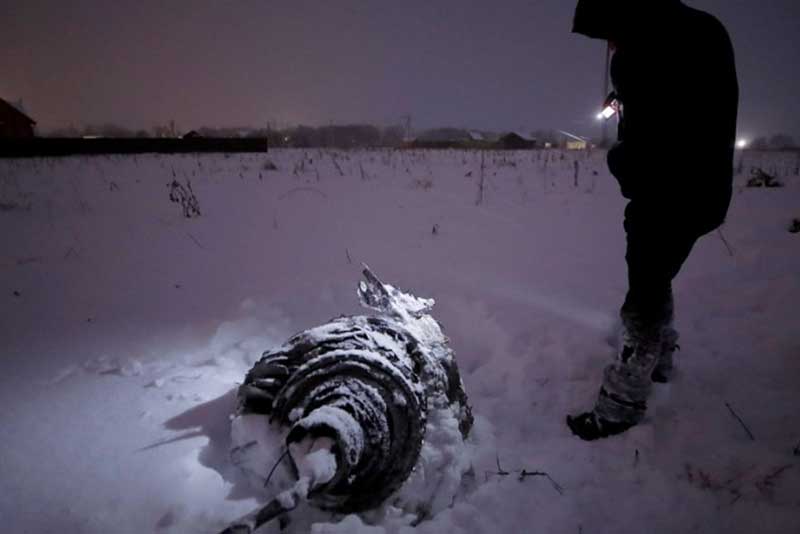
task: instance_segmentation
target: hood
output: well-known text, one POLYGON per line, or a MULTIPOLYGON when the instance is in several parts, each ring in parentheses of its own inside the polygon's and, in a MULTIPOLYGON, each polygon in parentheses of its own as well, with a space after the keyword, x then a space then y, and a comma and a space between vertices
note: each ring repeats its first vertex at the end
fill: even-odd
POLYGON ((682 5, 680 0, 579 0, 575 12, 572 31, 593 38, 608 40, 623 40, 638 34, 645 34, 662 28, 666 19, 662 18, 670 11, 682 5))

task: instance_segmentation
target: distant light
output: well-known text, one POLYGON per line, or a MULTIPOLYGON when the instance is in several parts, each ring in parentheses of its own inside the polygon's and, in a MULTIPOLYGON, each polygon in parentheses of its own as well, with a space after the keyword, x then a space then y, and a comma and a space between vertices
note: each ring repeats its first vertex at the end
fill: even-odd
POLYGON ((750 142, 745 139, 738 139, 736 143, 736 147, 739 149, 744 149, 748 147, 749 143, 750 142))

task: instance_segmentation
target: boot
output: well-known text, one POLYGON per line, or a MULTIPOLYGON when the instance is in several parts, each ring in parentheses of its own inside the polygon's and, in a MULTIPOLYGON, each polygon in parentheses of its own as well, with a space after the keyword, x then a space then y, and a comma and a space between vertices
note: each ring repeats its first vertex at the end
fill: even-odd
POLYGON ((635 424, 609 421, 602 418, 592 411, 575 416, 566 416, 566 423, 572 432, 577 436, 585 441, 592 441, 598 439, 604 438, 623 433, 635 424))
POLYGON ((567 416, 566 422, 571 431, 583 440, 589 441, 621 434, 637 424, 644 418, 647 406, 646 401, 652 388, 651 376, 660 356, 661 340, 660 331, 651 332, 651 336, 645 338, 641 337, 637 339, 626 333, 623 337, 623 345, 616 361, 604 369, 604 378, 594 410, 575 416, 567 416))

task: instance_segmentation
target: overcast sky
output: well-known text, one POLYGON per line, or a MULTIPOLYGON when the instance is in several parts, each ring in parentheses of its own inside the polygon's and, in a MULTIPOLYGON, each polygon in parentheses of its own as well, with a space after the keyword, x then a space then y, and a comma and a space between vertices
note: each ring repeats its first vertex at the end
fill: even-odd
MULTIPOLYGON (((184 129, 207 125, 323 124, 353 122, 398 123, 404 114, 412 114, 414 128, 449 125, 485 129, 517 129, 560 128, 580 134, 596 134, 593 118, 601 98, 604 44, 570 33, 574 1, 563 0, 201 0, 0 0, 0 98, 23 99, 28 111, 43 129, 110 121, 131 127, 148 127, 174 119, 184 129)), ((741 89, 740 134, 748 136, 787 132, 800 139, 800 0, 689 0, 687 4, 715 13, 728 27, 736 49, 741 89)), ((691 90, 691 80, 676 80, 676 90, 691 90)))

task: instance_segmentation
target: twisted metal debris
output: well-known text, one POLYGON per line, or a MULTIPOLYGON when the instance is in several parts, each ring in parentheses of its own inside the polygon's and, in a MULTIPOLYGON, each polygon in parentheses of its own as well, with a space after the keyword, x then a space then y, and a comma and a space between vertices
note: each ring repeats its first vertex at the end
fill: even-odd
POLYGON ((261 525, 292 510, 304 499, 320 509, 341 513, 357 513, 377 507, 399 489, 408 478, 418 461, 425 436, 427 415, 430 410, 451 409, 463 440, 471 429, 473 418, 454 357, 440 326, 429 313, 435 302, 404 293, 382 282, 366 267, 357 293, 363 305, 375 311, 376 315, 341 317, 321 326, 297 334, 277 350, 266 352, 247 375, 238 393, 238 414, 259 414, 287 429, 285 447, 297 484, 275 498, 262 508, 238 520, 225 530, 225 534, 248 534, 261 525), (292 445, 324 439, 335 461, 335 474, 319 481, 301 484, 298 460, 290 453, 292 445))

